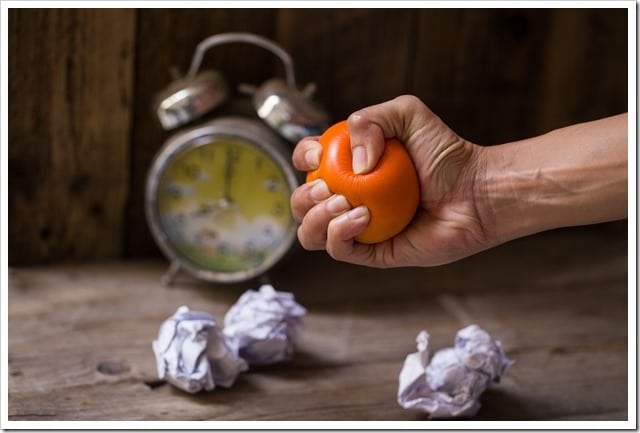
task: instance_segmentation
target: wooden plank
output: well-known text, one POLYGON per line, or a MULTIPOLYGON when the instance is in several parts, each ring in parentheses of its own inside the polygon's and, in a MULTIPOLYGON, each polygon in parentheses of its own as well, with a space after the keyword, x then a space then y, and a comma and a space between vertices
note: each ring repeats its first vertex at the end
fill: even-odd
POLYGON ((478 420, 618 420, 627 418, 628 357, 627 334, 627 238, 621 234, 613 236, 596 227, 551 232, 513 242, 456 263, 436 268, 377 270, 334 262, 324 254, 300 252, 270 277, 277 289, 291 291, 308 310, 303 335, 292 363, 256 368, 240 376, 234 387, 191 396, 157 380, 151 344, 161 322, 183 304, 211 313, 220 320, 245 289, 253 286, 247 283, 228 286, 205 284, 183 276, 171 289, 158 285, 165 263, 138 261, 35 268, 11 268, 9 278, 9 419, 14 420, 425 420, 425 414, 401 409, 396 403, 397 379, 405 355, 415 350, 414 338, 421 328, 431 332, 434 349, 450 346, 457 329, 474 322, 491 332, 515 362, 499 384, 484 394, 478 420))
POLYGON ((130 10, 108 9, 9 9, 9 16, 9 158, 9 237, 10 263, 33 263, 52 260, 115 257, 122 252, 123 209, 127 191, 128 177, 130 109, 132 91, 134 12, 130 10))
POLYGON ((525 115, 530 109, 530 101, 536 98, 539 71, 544 63, 544 38, 549 11, 544 9, 482 9, 434 10, 428 9, 421 12, 417 51, 420 55, 416 59, 415 87, 418 94, 460 135, 480 144, 495 144, 527 136, 531 130, 531 116, 525 115))
POLYGON ((535 100, 536 114, 539 131, 543 132, 573 123, 591 120, 628 111, 627 90, 628 61, 627 54, 627 11, 623 9, 558 9, 553 11, 548 26, 545 47, 547 53, 546 60, 542 66, 540 79, 540 97, 535 100))
POLYGON ((460 135, 479 144, 496 144, 537 135, 562 126, 619 113, 627 110, 626 9, 425 9, 419 14, 414 91, 460 135))
POLYGON ((318 85, 318 96, 336 121, 343 119, 357 109, 393 98, 410 90, 410 82, 415 54, 413 44, 417 23, 415 9, 297 9, 280 11, 278 37, 291 49, 302 83, 313 81, 318 85))

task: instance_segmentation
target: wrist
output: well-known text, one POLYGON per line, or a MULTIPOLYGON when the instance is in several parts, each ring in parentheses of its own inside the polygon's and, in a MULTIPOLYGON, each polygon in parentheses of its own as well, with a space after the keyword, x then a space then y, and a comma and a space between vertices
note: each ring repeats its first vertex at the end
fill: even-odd
POLYGON ((480 184, 482 189, 482 204, 479 208, 479 213, 487 234, 488 247, 496 245, 543 230, 549 224, 544 220, 552 210, 543 208, 542 203, 536 199, 536 180, 541 175, 534 170, 530 170, 519 166, 518 159, 519 154, 525 157, 523 152, 519 152, 520 143, 509 143, 501 145, 483 148, 483 154, 485 162, 480 184))

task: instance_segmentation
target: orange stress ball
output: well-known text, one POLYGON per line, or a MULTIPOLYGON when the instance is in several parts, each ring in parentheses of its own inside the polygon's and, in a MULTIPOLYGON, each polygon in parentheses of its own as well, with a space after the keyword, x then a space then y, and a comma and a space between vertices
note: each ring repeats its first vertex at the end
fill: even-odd
POLYGON ((354 208, 363 204, 369 209, 371 218, 368 227, 354 239, 360 242, 372 244, 384 241, 400 233, 413 218, 420 200, 420 190, 418 177, 412 161, 404 146, 396 139, 387 139, 384 152, 376 167, 369 173, 355 174, 352 169, 352 157, 349 134, 346 120, 332 126, 323 133, 319 140, 323 148, 319 169, 307 173, 307 183, 319 178, 324 180, 332 192, 343 195, 354 208))

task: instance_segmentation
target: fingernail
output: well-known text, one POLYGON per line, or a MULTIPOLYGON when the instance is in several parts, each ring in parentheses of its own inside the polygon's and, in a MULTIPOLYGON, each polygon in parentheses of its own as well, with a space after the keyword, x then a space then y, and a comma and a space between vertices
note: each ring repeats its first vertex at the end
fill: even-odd
POLYGON ((311 168, 317 168, 320 163, 320 158, 321 148, 318 144, 305 152, 304 157, 305 161, 309 166, 311 168))
POLYGON ((331 193, 328 187, 324 181, 320 179, 316 179, 312 187, 309 192, 310 197, 317 202, 323 200, 327 199, 331 193))
POLYGON ((346 234, 349 238, 357 235, 364 229, 369 222, 370 216, 367 206, 361 205, 339 216, 335 220, 338 225, 344 224, 348 222, 349 224, 346 234))
POLYGON ((344 215, 350 220, 355 221, 360 220, 369 219, 369 212, 366 206, 362 205, 351 210, 344 215))
POLYGON ((352 166, 354 173, 359 174, 366 170, 367 158, 367 154, 365 146, 356 146, 352 151, 352 166))
POLYGON ((350 208, 350 205, 345 197, 341 195, 335 195, 330 198, 326 204, 326 209, 330 212, 334 214, 346 211, 350 208))

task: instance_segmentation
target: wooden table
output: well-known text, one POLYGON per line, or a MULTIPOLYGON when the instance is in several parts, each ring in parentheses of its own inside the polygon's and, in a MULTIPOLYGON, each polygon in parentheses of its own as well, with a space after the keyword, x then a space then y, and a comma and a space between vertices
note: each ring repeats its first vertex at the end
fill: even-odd
POLYGON ((249 285, 223 286, 204 284, 182 276, 171 289, 158 283, 167 265, 164 261, 133 261, 9 269, 9 384, 8 420, 427 420, 424 413, 402 409, 396 402, 398 374, 406 354, 415 351, 415 337, 422 328, 431 333, 434 350, 451 345, 456 331, 474 322, 501 341, 508 356, 515 361, 501 382, 484 393, 477 420, 626 420, 628 415, 628 272, 626 231, 599 226, 550 232, 515 241, 450 265, 435 268, 378 270, 337 263, 323 253, 297 252, 286 265, 270 275, 277 290, 291 291, 308 310, 303 336, 292 363, 256 368, 240 376, 232 388, 191 395, 158 380, 151 343, 156 337, 159 325, 181 305, 209 312, 219 319, 249 285))

